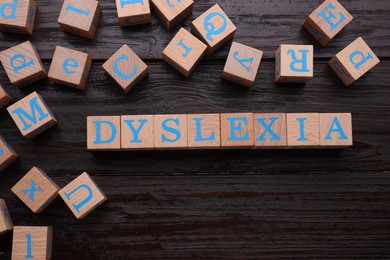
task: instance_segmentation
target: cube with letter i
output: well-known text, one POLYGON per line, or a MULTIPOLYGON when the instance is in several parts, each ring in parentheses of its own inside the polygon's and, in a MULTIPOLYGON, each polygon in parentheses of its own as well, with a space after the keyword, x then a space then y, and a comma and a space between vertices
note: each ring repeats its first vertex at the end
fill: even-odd
POLYGON ((221 126, 221 148, 253 148, 255 144, 254 137, 254 130, 253 113, 234 113, 230 114, 220 114, 221 126))
POLYGON ((185 149, 188 147, 187 136, 187 115, 184 114, 180 115, 154 115, 154 140, 156 149, 185 149))
POLYGON ((107 200, 107 199, 103 192, 99 188, 88 173, 85 172, 79 176, 66 186, 60 190, 59 194, 76 217, 77 219, 81 219, 91 212, 102 203, 107 200))
POLYGON ((41 260, 50 260, 52 256, 52 249, 53 229, 52 227, 36 226, 15 226, 14 230, 12 246, 12 260, 38 259, 41 260))
POLYGON ((313 36, 321 45, 325 46, 344 28, 351 22, 353 18, 351 14, 336 0, 326 0, 315 10, 311 13, 305 22, 304 26, 313 36))
POLYGON ((148 66, 125 44, 103 64, 103 67, 106 72, 122 89, 126 94, 140 81, 148 74, 148 66))
POLYGON ((275 82, 282 83, 305 83, 309 81, 313 76, 313 60, 314 62, 313 45, 286 45, 282 44, 276 52, 275 57, 275 82))
POLYGON ((121 149, 121 116, 88 116, 87 119, 87 149, 91 151, 108 151, 110 150, 117 151, 121 149))
POLYGON ((33 93, 25 97, 7 108, 8 111, 17 126, 24 137, 28 138, 32 138, 46 130, 51 127, 58 123, 57 121, 52 113, 41 96, 37 92, 33 92, 33 93))
POLYGON ((57 83, 67 85, 79 89, 83 90, 87 80, 88 74, 92 61, 88 53, 84 53, 59 46, 57 46, 53 57, 48 76, 52 80, 57 83))
POLYGON ((8 232, 12 230, 13 228, 13 223, 11 217, 4 199, 0 199, 0 234, 3 234, 8 232))
POLYGON ((155 10, 158 17, 164 25, 168 30, 172 29, 174 27, 184 19, 189 16, 192 12, 194 4, 194 0, 151 0, 151 3, 155 10))
POLYGON ((0 138, 0 172, 2 171, 18 159, 19 157, 15 151, 13 149, 5 140, 1 135, 0 138))
POLYGON ((14 86, 19 87, 23 87, 33 83, 47 77, 47 74, 37 51, 33 45, 28 41, 25 42, 0 52, 0 59, 3 66, 10 81, 14 86))
POLYGON ((0 109, 1 109, 6 106, 13 101, 13 99, 5 90, 0 83, 0 109))
POLYGON ((229 80, 248 87, 252 86, 255 80, 260 64, 263 53, 262 51, 253 48, 239 43, 233 42, 222 74, 222 78, 229 80))
POLYGON ((94 0, 85 0, 81 1, 77 0, 64 0, 64 2, 58 20, 59 25, 63 31, 83 37, 89 39, 93 39, 98 25, 99 20, 101 16, 101 8, 99 2, 94 0))
POLYGON ((201 40, 207 44, 207 53, 211 54, 224 44, 233 38, 237 29, 236 27, 218 4, 216 4, 192 22, 191 27, 191 31, 194 35, 198 36, 201 40))
POLYGON ((121 116, 121 150, 133 150, 140 149, 145 150, 154 149, 154 115, 128 115, 124 116, 121 116))
POLYGON ((220 114, 188 114, 187 117, 188 141, 188 147, 192 149, 218 149, 221 147, 220 132, 220 114))
POLYGON ((0 30, 6 32, 21 34, 26 35, 32 35, 33 31, 36 11, 36 4, 34 0, 3 0, 0 4, 0 30))
POLYGON ((326 147, 330 147, 339 148, 351 146, 353 145, 352 128, 352 117, 350 113, 320 113, 320 145, 326 147))
POLYGON ((349 86, 378 64, 380 61, 363 39, 360 37, 353 42, 335 56, 330 60, 329 64, 340 78, 346 86, 349 86))
POLYGON ((119 22, 120 26, 129 26, 141 24, 146 24, 151 22, 151 14, 149 0, 116 0, 116 5, 118 17, 119 22))
POLYGON ((287 148, 287 134, 286 113, 255 113, 254 116, 255 145, 255 148, 259 149, 268 148, 287 148))
POLYGON ((287 136, 288 146, 291 148, 303 148, 318 147, 320 144, 320 137, 319 114, 317 113, 288 113, 287 116, 287 136))
POLYGON ((176 35, 168 45, 163 52, 163 58, 165 61, 187 77, 191 74, 197 64, 205 54, 207 46, 186 30, 181 28, 176 35))

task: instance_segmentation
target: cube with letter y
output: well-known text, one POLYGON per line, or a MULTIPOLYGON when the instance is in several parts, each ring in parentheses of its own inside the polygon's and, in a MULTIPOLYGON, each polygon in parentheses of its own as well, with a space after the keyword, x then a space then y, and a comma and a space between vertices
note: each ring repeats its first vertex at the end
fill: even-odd
POLYGON ((191 14, 193 9, 194 4, 194 0, 151 0, 151 3, 155 10, 158 17, 164 25, 168 30, 172 29, 175 26, 181 21, 191 14))
POLYGON ((154 115, 154 140, 156 149, 183 149, 188 147, 187 136, 187 115, 184 114, 180 115, 174 114, 176 115, 154 115))
POLYGON ((318 147, 320 144, 320 137, 319 114, 317 113, 288 113, 287 116, 287 136, 288 146, 292 148, 303 148, 318 147))
POLYGON ((32 35, 33 31, 34 24, 36 11, 36 4, 34 0, 3 0, 0 4, 0 29, 1 31, 14 33, 26 35, 32 35))
POLYGON ((188 147, 192 149, 218 149, 221 147, 220 132, 220 114, 187 114, 188 130, 188 147))
POLYGON ((254 130, 253 113, 231 113, 227 114, 220 114, 221 126, 221 148, 253 148, 255 144, 254 137, 254 130))
POLYGON ((13 228, 13 223, 7 207, 6 203, 4 199, 0 199, 0 234, 3 234, 8 232, 12 230, 13 228))
POLYGON ((124 116, 121 116, 121 150, 133 150, 140 149, 145 150, 154 149, 154 115, 128 115, 124 116))
POLYGON ((50 260, 52 256, 52 249, 53 229, 52 227, 36 226, 15 226, 14 230, 12 246, 12 260, 22 260, 29 259, 50 260))
POLYGON ((2 171, 18 159, 19 157, 18 155, 13 149, 5 140, 1 135, 0 138, 0 172, 2 171))
POLYGON ((329 147, 340 148, 345 147, 352 146, 353 142, 352 129, 352 118, 351 113, 320 113, 320 145, 325 147, 329 147))
POLYGON ((151 16, 149 0, 116 0, 116 5, 118 16, 120 26, 129 26, 141 24, 146 24, 151 22, 151 16))
POLYGON ((116 151, 121 149, 121 129, 120 125, 121 121, 120 116, 88 116, 87 119, 87 149, 91 151, 107 151, 112 150, 116 151))

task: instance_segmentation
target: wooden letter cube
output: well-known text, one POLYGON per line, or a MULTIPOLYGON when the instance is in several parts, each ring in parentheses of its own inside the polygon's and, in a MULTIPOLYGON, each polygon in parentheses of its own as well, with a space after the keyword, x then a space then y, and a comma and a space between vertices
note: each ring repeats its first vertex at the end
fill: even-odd
POLYGON ((43 211, 58 195, 59 187, 53 182, 51 178, 46 175, 42 170, 36 167, 34 167, 10 190, 21 200, 35 213, 39 213, 43 211))
POLYGON ((142 150, 154 149, 154 115, 128 115, 126 116, 121 116, 121 146, 122 150, 127 150, 144 149, 142 150))
POLYGON ((318 116, 320 116, 320 145, 327 147, 347 147, 353 145, 352 126, 352 117, 350 113, 322 113, 318 116))
POLYGON ((191 114, 187 115, 188 127, 187 125, 188 133, 188 147, 192 149, 218 149, 221 147, 220 134, 220 114, 191 114))
POLYGON ((167 29, 170 30, 172 29, 179 23, 191 14, 193 10, 194 2, 193 0, 151 0, 151 3, 158 17, 167 29))
POLYGON ((190 33, 183 28, 182 27, 163 52, 163 59, 172 66, 180 72, 187 77, 191 74, 197 64, 205 54, 207 46, 190 33))
POLYGON ((13 223, 7 207, 5 201, 6 200, 0 199, 0 234, 3 234, 8 232, 12 230, 13 228, 13 223))
POLYGON ((31 43, 32 42, 27 41, 3 51, 0 54, 0 59, 3 66, 10 81, 14 86, 18 87, 22 87, 30 84, 47 77, 47 73, 37 52, 35 48, 31 43))
POLYGON ((6 168, 11 164, 16 161, 19 157, 15 151, 12 148, 5 140, 1 135, 0 138, 0 172, 4 170, 6 168))
POLYGON ((380 61, 374 53, 361 37, 353 42, 335 56, 329 63, 330 65, 347 87, 353 83, 378 64, 380 61))
POLYGON ((50 79, 57 83, 67 85, 79 89, 83 90, 86 83, 89 71, 92 61, 88 53, 81 52, 58 46, 56 48, 48 75, 50 79))
POLYGON ((353 18, 351 14, 336 0, 327 0, 319 6, 316 10, 311 13, 305 22, 304 27, 312 34, 315 39, 321 43, 321 45, 325 46, 344 28, 351 22, 353 18))
POLYGON ((116 5, 118 16, 120 26, 128 26, 142 24, 146 24, 151 22, 151 14, 150 9, 149 0, 116 0, 116 5))
POLYGON ((255 80, 260 64, 263 53, 262 51, 253 48, 236 42, 233 42, 223 71, 222 78, 229 80, 248 87, 252 86, 255 80))
POLYGON ((288 146, 292 148, 318 147, 320 145, 319 134, 320 136, 319 119, 319 113, 296 113, 294 114, 287 114, 287 134, 288 146))
POLYGON ((58 20, 59 25, 63 31, 70 33, 89 39, 93 39, 98 25, 99 20, 101 16, 101 8, 99 2, 94 0, 64 0, 64 2, 58 20))
POLYGON ((255 113, 254 116, 255 145, 255 148, 287 148, 287 134, 286 113, 255 113))
POLYGON ((253 148, 255 144, 254 137, 254 123, 253 121, 254 117, 253 113, 234 113, 230 114, 220 114, 221 126, 221 148, 253 148))
POLYGON ((87 149, 91 151, 99 151, 97 150, 107 151, 112 150, 117 151, 121 149, 121 116, 87 116, 87 149))
POLYGON ((236 27, 218 4, 216 4, 192 22, 191 27, 191 32, 197 36, 208 45, 207 53, 210 54, 216 51, 220 47, 234 37, 236 31, 236 27))
POLYGON ((154 140, 156 149, 174 149, 187 148, 188 144, 187 139, 187 115, 154 115, 154 140))
POLYGON ((126 94, 140 81, 148 74, 148 67, 129 47, 125 44, 112 56, 103 64, 103 68, 108 74, 122 89, 126 94))
POLYGON ((24 226, 15 226, 14 229, 12 248, 12 260, 23 260, 28 259, 51 260, 52 250, 53 227, 24 226))
POLYGON ((13 98, 10 96, 8 94, 2 86, 0 83, 0 109, 1 109, 6 106, 13 101, 13 98))
POLYGON ((32 35, 33 31, 34 24, 36 11, 36 4, 34 0, 3 0, 0 4, 0 30, 5 32, 9 32, 26 35, 32 35))
POLYGON ((34 92, 20 100, 7 108, 8 111, 17 126, 24 137, 28 138, 32 138, 58 123, 57 121, 45 102, 42 98, 37 92, 34 92))
POLYGON ((279 49, 277 50, 275 60, 276 58, 275 67, 275 82, 284 83, 305 83, 309 81, 313 76, 313 60, 314 62, 313 45, 281 45, 279 49))
POLYGON ((91 212, 101 204, 108 199, 106 197, 102 192, 96 184, 88 173, 84 172, 74 180, 62 189, 59 191, 60 195, 76 217, 77 219, 81 219, 91 212))

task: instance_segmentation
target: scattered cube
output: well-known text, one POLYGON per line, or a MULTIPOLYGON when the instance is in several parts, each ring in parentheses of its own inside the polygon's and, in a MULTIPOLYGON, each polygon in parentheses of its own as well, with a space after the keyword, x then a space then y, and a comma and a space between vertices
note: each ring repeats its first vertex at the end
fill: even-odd
POLYGON ((62 84, 83 90, 85 86, 92 61, 88 53, 81 52, 58 46, 57 46, 53 57, 48 76, 50 79, 57 83, 62 84))
POLYGON ((286 113, 255 113, 254 116, 255 145, 255 148, 261 148, 259 149, 268 148, 287 148, 287 134, 286 113))
POLYGON ((59 191, 60 195, 76 217, 77 219, 81 219, 94 210, 98 206, 103 203, 107 199, 88 173, 84 172, 74 180, 62 189, 59 191))
POLYGON ((121 116, 121 146, 122 150, 130 150, 141 149, 145 150, 150 149, 154 149, 154 115, 127 115, 125 116, 121 116))
POLYGON ((13 99, 5 90, 0 83, 0 109, 1 109, 6 106, 13 101, 13 99))
POLYGON ((180 72, 187 77, 192 73, 197 64, 205 54, 207 46, 186 30, 182 28, 176 35, 168 45, 163 52, 163 59, 172 66, 180 72))
POLYGON ((15 226, 14 229, 12 248, 12 260, 33 259, 46 260, 50 260, 52 255, 52 247, 53 229, 52 227, 34 226, 15 226))
POLYGON ((222 75, 222 79, 223 78, 248 87, 252 86, 255 80, 260 64, 263 53, 262 51, 253 48, 233 41, 222 75))
POLYGON ((14 33, 26 35, 32 35, 33 31, 34 24, 36 11, 36 4, 34 0, 3 0, 0 5, 0 29, 1 31, 14 33))
POLYGON ((221 126, 221 148, 253 148, 255 144, 254 137, 254 123, 253 121, 254 117, 253 113, 231 113, 227 114, 220 114, 221 126))
POLYGON ((148 67, 129 47, 125 44, 112 56, 103 64, 103 68, 114 81, 122 88, 125 93, 127 93, 140 81, 148 74, 148 67))
POLYGON ((0 172, 2 171, 18 159, 19 157, 15 151, 12 148, 5 140, 1 135, 0 138, 0 172))
POLYGON ((320 144, 319 135, 320 137, 319 118, 319 113, 294 113, 292 114, 287 114, 287 134, 288 146, 294 148, 299 148, 318 147, 320 144))
POLYGON ((116 0, 116 5, 118 16, 120 26, 129 26, 142 24, 146 24, 151 22, 151 14, 150 9, 149 0, 116 0))
POLYGON ((336 0, 326 0, 314 11, 309 16, 305 22, 304 26, 313 36, 321 45, 325 46, 344 28, 351 22, 353 18, 351 14, 336 0))
POLYGON ((28 138, 32 138, 43 132, 49 128, 57 124, 57 121, 52 113, 41 96, 36 92, 34 92, 20 100, 7 108, 8 111, 17 126, 24 137, 28 138))
POLYGON ((218 4, 216 4, 192 22, 191 27, 191 32, 193 33, 208 45, 207 53, 210 54, 216 51, 220 47, 234 37, 236 31, 236 27, 218 4))
POLYGON ((194 2, 193 0, 151 0, 151 3, 158 17, 167 29, 170 30, 172 29, 179 23, 191 14, 193 10, 194 2))
POLYGON ((352 126, 352 118, 351 113, 323 113, 319 115, 320 117, 320 145, 327 147, 336 147, 336 148, 352 146, 353 145, 352 126))
POLYGON ((218 149, 221 147, 220 132, 220 114, 188 114, 187 117, 188 141, 188 147, 192 149, 218 149))
POLYGON ((87 149, 90 151, 96 151, 101 150, 110 151, 117 151, 121 149, 121 130, 120 123, 121 119, 120 116, 87 116, 87 149))
POLYGON ((58 20, 59 25, 63 31, 83 37, 89 39, 93 39, 101 16, 101 8, 99 2, 94 0, 85 0, 81 1, 77 0, 64 0, 64 2, 58 20))
POLYGON ((370 70, 377 65, 380 61, 374 53, 361 37, 357 39, 336 55, 336 56, 332 58, 329 64, 347 87, 350 85, 361 77, 370 70))
POLYGON ((10 81, 14 86, 18 87, 22 87, 30 84, 40 80, 47 77, 47 74, 38 53, 34 46, 28 41, 25 42, 0 52, 0 59, 3 66, 10 81))
POLYGON ((187 148, 187 115, 181 114, 183 115, 154 115, 154 140, 156 149, 174 149, 187 148))
POLYGON ((12 230, 13 228, 13 223, 7 207, 4 199, 0 199, 0 234, 3 234, 8 232, 12 230))

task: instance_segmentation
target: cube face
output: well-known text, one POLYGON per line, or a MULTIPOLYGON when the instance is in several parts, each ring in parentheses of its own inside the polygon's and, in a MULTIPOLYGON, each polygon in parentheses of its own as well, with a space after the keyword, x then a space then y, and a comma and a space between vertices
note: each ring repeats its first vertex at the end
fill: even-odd
POLYGON ((220 114, 188 114, 187 117, 188 141, 188 148, 195 149, 218 149, 221 147, 220 126, 220 114))
POLYGON ((0 138, 0 172, 4 170, 6 168, 11 164, 16 161, 19 157, 15 151, 12 148, 5 140, 1 135, 0 138))
POLYGON ((260 64, 263 53, 264 52, 236 42, 233 42, 229 53, 228 58, 223 71, 222 78, 235 82, 242 85, 250 87, 254 83, 260 64))
POLYGON ((8 94, 2 86, 0 83, 0 109, 1 109, 6 106, 13 101, 13 98, 10 96, 8 94))
POLYGON ((119 22, 120 26, 129 26, 141 24, 146 24, 151 22, 151 14, 150 9, 149 0, 116 0, 116 4, 119 22))
POLYGON ((34 24, 36 11, 36 4, 34 0, 6 0, 1 2, 0 7, 0 29, 1 31, 14 33, 26 35, 32 35, 33 31, 34 24))
POLYGON ((293 114, 287 114, 287 134, 288 146, 291 146, 293 148, 314 147, 318 147, 320 144, 319 113, 295 113, 297 114, 291 113, 293 114))
POLYGON ((169 30, 176 26, 180 22, 191 14, 193 10, 194 2, 193 0, 151 0, 151 3, 154 8, 156 12, 158 17, 167 29, 169 30))
POLYGON ((38 259, 47 260, 51 260, 52 250, 52 243, 53 231, 52 227, 25 226, 15 226, 14 229, 12 249, 12 260, 38 259))
POLYGON ((182 27, 163 52, 163 59, 184 75, 188 77, 194 69, 197 63, 199 62, 206 52, 207 46, 183 28, 182 27))
POLYGON ((353 19, 352 15, 336 0, 327 0, 322 4, 314 11, 310 14, 308 18, 305 22, 304 26, 313 36, 318 41, 324 46, 325 46, 344 28, 350 23, 353 19))
POLYGON ((33 93, 25 97, 7 108, 8 111, 17 126, 24 137, 32 138, 46 130, 57 123, 57 121, 52 113, 47 106, 45 102, 42 98, 37 92, 33 92, 33 93))
POLYGON ((88 74, 92 61, 89 54, 81 52, 58 46, 56 48, 48 75, 50 79, 57 83, 67 85, 79 89, 83 90, 85 86, 87 80, 88 74))
POLYGON ((216 4, 192 22, 191 27, 191 31, 206 43, 208 47, 207 52, 209 55, 215 51, 224 44, 230 40, 234 37, 236 31, 236 27, 218 4, 216 4))
POLYGON ((104 150, 108 151, 111 150, 116 151, 121 149, 121 120, 120 116, 88 116, 87 119, 87 146, 88 150, 92 151, 97 150, 104 150))
POLYGON ((148 74, 148 66, 130 49, 127 45, 123 45, 120 49, 103 64, 103 68, 108 74, 122 89, 126 94, 140 81, 148 74))
POLYGON ((85 0, 81 1, 75 0, 65 0, 62 7, 60 15, 58 19, 58 23, 63 31, 70 33, 89 39, 93 39, 101 16, 101 8, 98 1, 92 0, 85 0))
POLYGON ((344 84, 348 86, 350 85, 378 64, 380 61, 374 53, 361 37, 353 42, 335 56, 329 63, 329 64, 337 74, 344 83, 344 84))
POLYGON ((311 45, 281 45, 277 51, 275 57, 275 82, 282 83, 305 83, 310 80, 313 76, 313 63, 314 59, 313 46, 311 45))
POLYGON ((254 116, 255 145, 255 147, 260 149, 265 148, 287 148, 287 130, 286 113, 255 113, 254 116))
POLYGON ((234 113, 230 114, 220 114, 221 126, 221 148, 253 148, 255 144, 254 137, 254 130, 253 113, 234 113))
POLYGON ((4 199, 0 199, 0 234, 3 234, 8 232, 12 230, 13 228, 13 223, 7 207, 4 199))
POLYGON ((93 180, 88 173, 85 172, 78 177, 62 189, 61 189, 59 193, 60 195, 76 217, 78 219, 84 218, 88 214, 93 211, 96 207, 103 203, 107 198, 102 192, 93 180))
POLYGON ((34 167, 10 190, 17 196, 35 213, 40 213, 55 199, 58 194, 59 188, 42 170, 36 167, 34 167))
POLYGON ((154 115, 129 115, 125 116, 121 116, 121 150, 134 150, 141 149, 143 150, 154 149, 154 115))
POLYGON ((353 145, 352 128, 352 117, 350 113, 324 113, 320 115, 320 145, 327 147, 347 147, 353 145))
POLYGON ((187 125, 187 115, 154 115, 154 140, 156 149, 174 149, 187 148, 188 144, 187 139, 187 132, 188 134, 187 125))
POLYGON ((22 87, 28 85, 46 77, 47 74, 40 58, 35 48, 31 43, 28 41, 10 48, 1 52, 0 55, 0 59, 10 81, 14 86, 18 87, 22 87))

